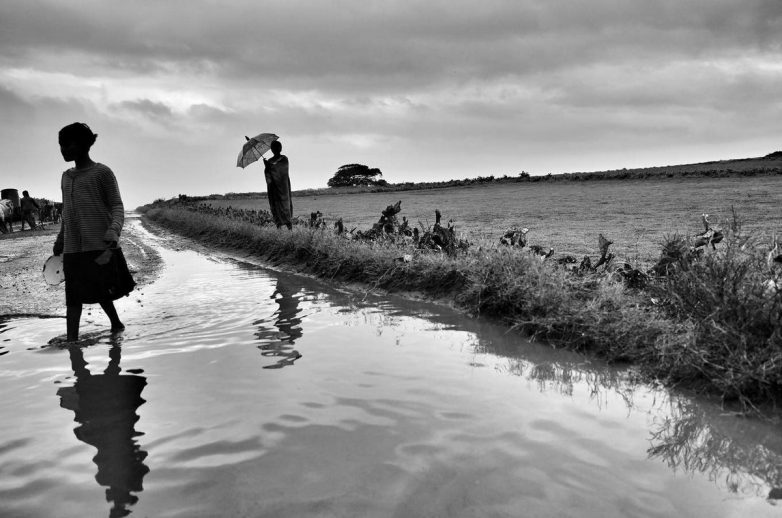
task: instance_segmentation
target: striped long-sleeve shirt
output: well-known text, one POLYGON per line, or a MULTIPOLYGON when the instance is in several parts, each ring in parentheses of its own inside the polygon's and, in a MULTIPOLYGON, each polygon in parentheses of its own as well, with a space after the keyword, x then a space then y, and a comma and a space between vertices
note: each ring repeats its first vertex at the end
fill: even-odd
POLYGON ((63 245, 63 253, 72 253, 106 249, 110 241, 118 241, 124 222, 124 208, 115 176, 109 167, 99 163, 84 169, 71 168, 63 173, 61 183, 63 204, 61 229, 57 239, 57 245, 63 245))

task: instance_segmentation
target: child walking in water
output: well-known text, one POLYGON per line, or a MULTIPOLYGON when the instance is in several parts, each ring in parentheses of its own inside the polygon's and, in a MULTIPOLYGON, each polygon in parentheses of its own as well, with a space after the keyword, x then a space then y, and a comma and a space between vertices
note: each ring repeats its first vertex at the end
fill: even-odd
POLYGON ((91 159, 89 152, 97 137, 85 123, 74 123, 62 128, 59 133, 60 149, 65 162, 74 162, 74 166, 63 173, 61 183, 63 207, 61 229, 53 248, 54 255, 63 254, 63 266, 65 278, 67 341, 78 341, 80 320, 83 304, 99 303, 110 320, 112 332, 118 332, 124 329, 112 301, 130 293, 135 285, 121 250, 117 245, 124 221, 124 208, 115 176, 110 168, 91 159))

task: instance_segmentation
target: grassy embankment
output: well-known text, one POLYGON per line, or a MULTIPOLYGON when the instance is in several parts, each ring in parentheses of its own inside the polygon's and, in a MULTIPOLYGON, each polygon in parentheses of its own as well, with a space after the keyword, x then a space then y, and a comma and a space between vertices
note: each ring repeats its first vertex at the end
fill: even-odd
POLYGON ((489 242, 474 242, 468 250, 454 257, 417 251, 409 244, 352 241, 329 230, 297 226, 290 232, 182 209, 162 203, 144 209, 148 218, 174 231, 207 244, 242 249, 274 263, 283 264, 326 278, 365 284, 393 292, 411 291, 446 300, 471 314, 489 317, 555 345, 595 354, 610 361, 631 361, 644 375, 666 383, 717 394, 729 401, 737 401, 745 408, 779 401, 782 394, 782 293, 768 293, 765 283, 774 275, 766 264, 764 247, 756 245, 737 228, 730 229, 718 251, 705 254, 701 260, 640 290, 626 288, 620 277, 603 272, 577 275, 535 258, 523 250, 511 249, 489 242), (402 259, 406 253, 414 257, 408 263, 402 259))

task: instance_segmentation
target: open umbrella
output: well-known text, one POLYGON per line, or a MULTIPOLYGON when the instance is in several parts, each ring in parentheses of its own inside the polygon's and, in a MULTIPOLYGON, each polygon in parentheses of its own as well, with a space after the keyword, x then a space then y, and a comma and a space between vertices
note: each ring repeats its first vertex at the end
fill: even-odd
POLYGON ((241 151, 238 156, 236 165, 243 168, 258 160, 265 152, 269 150, 272 142, 278 140, 278 136, 271 133, 262 133, 252 138, 246 137, 246 141, 241 151))

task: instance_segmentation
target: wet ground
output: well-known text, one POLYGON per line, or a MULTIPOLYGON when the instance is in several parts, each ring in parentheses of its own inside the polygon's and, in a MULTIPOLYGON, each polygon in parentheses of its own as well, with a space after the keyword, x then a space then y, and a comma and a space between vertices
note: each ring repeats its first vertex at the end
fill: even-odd
POLYGON ((709 402, 634 382, 629 372, 605 367, 584 357, 529 342, 490 323, 467 318, 443 306, 343 289, 301 276, 270 270, 248 260, 195 250, 176 237, 148 233, 135 218, 128 219, 129 233, 158 253, 163 266, 155 280, 116 304, 128 330, 112 336, 99 309, 84 313, 83 339, 76 348, 48 344, 65 331, 62 317, 0 316, 0 485, 0 516, 152 516, 156 517, 267 516, 317 517, 628 516, 779 516, 782 510, 770 496, 782 485, 782 436, 778 424, 738 417, 709 402))

